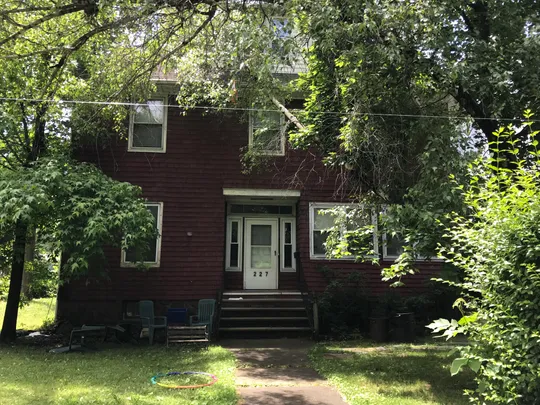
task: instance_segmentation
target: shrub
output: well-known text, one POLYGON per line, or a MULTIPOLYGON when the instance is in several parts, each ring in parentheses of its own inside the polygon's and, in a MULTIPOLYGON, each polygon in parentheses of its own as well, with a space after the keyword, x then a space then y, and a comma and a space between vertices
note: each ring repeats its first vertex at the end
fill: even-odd
POLYGON ((464 281, 456 283, 462 290, 461 298, 455 303, 464 316, 458 321, 438 320, 429 326, 435 331, 444 331, 443 336, 451 337, 463 332, 469 339, 469 346, 460 349, 461 356, 452 363, 452 373, 456 373, 466 365, 476 372, 477 390, 467 392, 474 403, 495 403, 536 404, 540 395, 540 328, 540 154, 537 149, 538 141, 534 139, 539 133, 531 130, 531 138, 518 140, 533 149, 525 158, 519 159, 517 144, 512 137, 512 129, 498 131, 499 145, 503 140, 516 149, 510 150, 500 150, 495 156, 485 157, 469 168, 472 175, 468 188, 462 188, 465 202, 471 212, 469 216, 454 215, 447 235, 451 246, 441 250, 447 259, 464 271, 464 281))
POLYGON ((368 298, 365 293, 364 282, 361 272, 353 272, 349 273, 345 276, 340 276, 339 271, 332 270, 327 267, 323 267, 319 269, 324 275, 328 282, 327 286, 324 292, 317 297, 317 301, 319 309, 320 327, 321 333, 328 334, 340 338, 347 338, 352 332, 363 332, 366 330, 369 311, 368 298))

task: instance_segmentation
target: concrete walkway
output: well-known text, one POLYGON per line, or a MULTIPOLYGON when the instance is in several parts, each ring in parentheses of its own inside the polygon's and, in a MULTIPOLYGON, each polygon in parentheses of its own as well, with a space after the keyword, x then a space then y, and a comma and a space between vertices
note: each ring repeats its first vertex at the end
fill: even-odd
POLYGON ((327 385, 326 380, 315 371, 310 365, 308 353, 314 343, 309 340, 298 339, 246 340, 235 339, 221 341, 220 344, 230 350, 238 360, 238 366, 236 374, 236 383, 237 389, 242 399, 241 405, 347 405, 336 390, 327 385))

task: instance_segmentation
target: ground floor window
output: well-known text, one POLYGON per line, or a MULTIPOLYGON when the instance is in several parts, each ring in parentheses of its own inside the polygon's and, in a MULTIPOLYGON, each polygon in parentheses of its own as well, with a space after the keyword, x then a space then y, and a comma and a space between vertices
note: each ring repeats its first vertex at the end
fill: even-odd
MULTIPOLYGON (((163 208, 163 203, 155 203, 154 202, 145 204, 147 208, 152 214, 154 218, 154 224, 158 231, 158 236, 149 240, 149 245, 150 249, 145 253, 142 259, 143 262, 151 267, 159 267, 160 263, 161 243, 163 208)), ((133 249, 122 250, 122 259, 121 263, 123 267, 135 266, 139 258, 139 252, 133 249)))
MULTIPOLYGON (((364 208, 358 204, 348 203, 310 203, 309 208, 310 238, 310 257, 313 259, 329 259, 333 260, 334 258, 328 257, 326 244, 332 230, 337 231, 341 238, 345 239, 352 235, 357 229, 368 228, 366 234, 361 236, 361 241, 365 246, 366 251, 371 251, 370 255, 374 253, 378 252, 378 242, 376 229, 377 225, 377 219, 372 210, 364 208)), ((354 256, 350 254, 344 254, 339 259, 353 260, 354 256)), ((356 244, 360 240, 357 234, 354 239, 356 244)))
MULTIPOLYGON (((326 244, 331 231, 339 230, 341 237, 345 238, 357 229, 367 228, 366 232, 358 237, 354 237, 355 243, 364 249, 353 246, 352 252, 355 253, 359 251, 372 252, 362 257, 380 257, 384 260, 392 261, 398 258, 404 251, 405 242, 399 234, 392 235, 383 231, 379 232, 378 225, 379 210, 365 208, 358 204, 350 203, 318 203, 312 202, 309 206, 310 240, 310 258, 315 259, 324 259, 333 260, 337 259, 327 255, 327 248, 326 244)), ((441 259, 434 250, 426 255, 417 257, 419 261, 425 260, 436 261, 441 259)), ((355 254, 348 256, 343 256, 339 259, 355 259, 355 254)))

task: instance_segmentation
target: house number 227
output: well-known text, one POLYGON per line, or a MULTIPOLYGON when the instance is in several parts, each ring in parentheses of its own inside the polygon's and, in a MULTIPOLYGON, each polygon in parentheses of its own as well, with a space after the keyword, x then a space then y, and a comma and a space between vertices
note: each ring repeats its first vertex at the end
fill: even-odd
MULTIPOLYGON (((264 272, 259 272, 258 275, 259 277, 263 277, 263 273, 264 272)), ((253 273, 253 277, 257 277, 257 273, 255 270, 253 273)), ((265 277, 268 277, 268 273, 270 272, 267 271, 265 272, 264 273, 265 273, 265 277)))

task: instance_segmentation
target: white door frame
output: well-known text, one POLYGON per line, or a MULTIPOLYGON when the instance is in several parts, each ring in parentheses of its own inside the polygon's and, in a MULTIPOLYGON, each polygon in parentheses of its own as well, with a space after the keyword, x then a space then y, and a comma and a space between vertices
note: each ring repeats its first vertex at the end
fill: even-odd
POLYGON ((275 275, 273 278, 268 279, 268 281, 273 281, 275 284, 265 288, 257 288, 260 289, 279 289, 279 255, 278 236, 279 222, 278 218, 270 218, 266 217, 264 218, 245 218, 244 249, 244 289, 258 289, 256 288, 248 288, 248 276, 253 271, 273 271, 275 275), (271 225, 272 234, 271 237, 271 268, 268 270, 260 270, 262 269, 253 270, 250 268, 251 264, 251 225, 259 225, 257 224, 266 225, 271 225))

